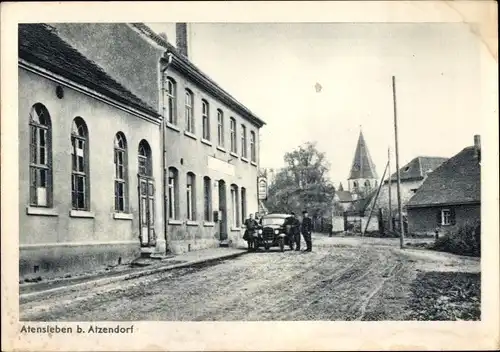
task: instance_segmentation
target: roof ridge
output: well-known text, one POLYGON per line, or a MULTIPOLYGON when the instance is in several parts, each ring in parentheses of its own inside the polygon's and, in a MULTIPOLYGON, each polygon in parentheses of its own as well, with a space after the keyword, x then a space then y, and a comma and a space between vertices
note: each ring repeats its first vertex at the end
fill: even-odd
MULTIPOLYGON (((49 32, 51 36, 46 38, 55 45, 62 45, 70 53, 90 66, 99 75, 101 75, 107 79, 117 87, 131 96, 127 99, 123 97, 120 98, 130 101, 127 103, 139 106, 143 104, 142 109, 148 108, 149 112, 154 112, 157 116, 159 113, 153 108, 112 77, 97 63, 84 55, 59 35, 57 28, 54 27, 46 23, 27 23, 23 24, 19 24, 19 27, 29 29, 30 27, 49 32), (129 98, 134 98, 135 102, 134 102, 129 98)), ((22 43, 19 43, 19 52, 23 51, 29 55, 51 66, 53 65, 52 62, 48 62, 46 59, 42 58, 26 49, 22 48, 22 43)), ((117 96, 118 94, 106 87, 100 87, 109 93, 109 95, 117 96)), ((92 85, 94 84, 83 76, 78 79, 81 79, 92 85)))

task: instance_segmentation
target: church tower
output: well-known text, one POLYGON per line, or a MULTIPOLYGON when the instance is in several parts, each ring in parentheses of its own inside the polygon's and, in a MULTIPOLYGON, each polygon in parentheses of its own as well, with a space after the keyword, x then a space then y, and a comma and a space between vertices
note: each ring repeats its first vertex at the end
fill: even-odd
POLYGON ((348 181, 349 192, 358 194, 362 196, 377 188, 377 177, 375 166, 372 160, 367 147, 362 131, 360 131, 359 137, 348 181))

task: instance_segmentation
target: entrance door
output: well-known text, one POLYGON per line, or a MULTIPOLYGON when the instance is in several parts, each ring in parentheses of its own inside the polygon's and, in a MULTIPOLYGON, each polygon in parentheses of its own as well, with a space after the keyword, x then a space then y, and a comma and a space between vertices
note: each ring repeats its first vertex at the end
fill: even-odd
POLYGON ((218 208, 220 212, 219 226, 220 240, 222 241, 227 240, 228 236, 227 231, 227 216, 226 193, 226 186, 224 181, 220 179, 218 184, 219 188, 218 192, 219 198, 219 206, 218 208))
POLYGON ((141 246, 145 247, 156 246, 156 236, 154 231, 155 211, 155 201, 154 192, 155 188, 153 179, 139 175, 139 185, 138 189, 139 193, 139 214, 140 234, 141 246))

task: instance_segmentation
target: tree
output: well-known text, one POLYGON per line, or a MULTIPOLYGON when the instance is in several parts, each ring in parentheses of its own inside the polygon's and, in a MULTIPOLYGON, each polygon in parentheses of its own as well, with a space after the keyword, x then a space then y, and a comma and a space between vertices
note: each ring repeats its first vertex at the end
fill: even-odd
POLYGON ((273 181, 269 187, 268 198, 266 205, 270 212, 299 212, 303 209, 307 209, 311 215, 319 217, 329 215, 331 210, 335 189, 327 176, 329 169, 329 165, 324 153, 318 151, 315 143, 307 143, 284 155, 284 159, 285 163, 285 167, 277 172, 273 181))

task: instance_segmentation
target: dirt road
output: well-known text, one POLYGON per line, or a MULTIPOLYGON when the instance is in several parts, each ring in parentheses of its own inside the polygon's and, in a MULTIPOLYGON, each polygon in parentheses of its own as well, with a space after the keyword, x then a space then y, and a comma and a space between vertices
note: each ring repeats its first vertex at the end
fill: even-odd
POLYGON ((285 252, 281 253, 277 251, 252 253, 214 265, 197 268, 181 269, 99 287, 83 292, 55 293, 39 301, 23 303, 20 307, 21 320, 42 321, 174 320, 187 321, 234 320, 405 320, 409 315, 408 305, 412 283, 418 273, 426 270, 479 271, 479 261, 450 255, 414 250, 406 250, 402 253, 398 248, 398 240, 365 238, 330 238, 316 234, 313 238, 314 248, 312 253, 285 252))

